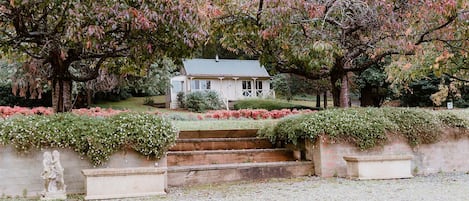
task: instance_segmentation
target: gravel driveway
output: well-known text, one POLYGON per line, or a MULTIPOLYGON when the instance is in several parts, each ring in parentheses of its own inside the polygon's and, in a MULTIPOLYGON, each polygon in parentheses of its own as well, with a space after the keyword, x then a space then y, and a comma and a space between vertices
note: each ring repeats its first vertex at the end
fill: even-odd
POLYGON ((409 179, 385 180, 361 181, 350 180, 339 178, 329 178, 325 179, 316 177, 305 177, 289 179, 276 179, 263 181, 234 183, 214 185, 207 185, 183 188, 170 188, 169 194, 163 197, 149 198, 146 200, 153 200, 182 201, 180 200, 194 201, 198 200, 203 201, 207 200, 220 201, 224 200, 235 201, 245 201, 249 200, 262 201, 293 201, 297 200, 358 201, 384 201, 388 200, 397 201, 469 201, 469 174, 459 173, 444 173, 426 176, 420 176, 409 179))

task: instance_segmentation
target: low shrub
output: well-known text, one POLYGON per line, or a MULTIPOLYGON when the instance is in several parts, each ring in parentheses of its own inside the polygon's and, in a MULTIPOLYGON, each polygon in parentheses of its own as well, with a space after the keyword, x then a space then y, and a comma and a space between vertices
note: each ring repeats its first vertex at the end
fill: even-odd
POLYGON ((237 119, 242 118, 258 120, 259 119, 279 119, 287 116, 299 114, 305 114, 315 112, 312 110, 307 109, 305 110, 300 110, 292 109, 294 110, 287 109, 277 110, 273 110, 269 111, 264 109, 243 109, 239 110, 220 110, 210 111, 206 113, 204 117, 208 119, 237 119))
POLYGON ((269 99, 248 99, 244 100, 240 100, 235 102, 234 107, 236 110, 243 109, 259 109, 272 110, 291 109, 289 110, 295 109, 299 110, 304 109, 317 110, 321 110, 321 108, 311 107, 300 105, 298 105, 286 102, 269 99))
POLYGON ((144 105, 152 106, 156 103, 155 102, 151 97, 145 97, 145 98, 143 102, 144 105))
POLYGON ((197 92, 192 92, 185 95, 184 99, 183 104, 189 111, 194 112, 200 112, 198 113, 204 112, 207 110, 216 110, 222 108, 222 104, 221 100, 219 96, 216 92, 212 91, 195 91, 197 92))
POLYGON ((63 113, 45 116, 43 115, 19 116, 15 116, 0 122, 0 144, 3 145, 11 144, 18 152, 28 152, 32 149, 40 149, 49 147, 56 148, 71 148, 81 155, 89 158, 92 163, 97 166, 102 164, 107 161, 112 153, 124 148, 131 148, 140 153, 146 156, 159 159, 167 150, 170 146, 174 144, 177 137, 177 132, 170 122, 157 115, 138 113, 124 113, 108 117, 99 117, 81 116, 70 113, 63 113))
POLYGON ((387 140, 387 133, 403 135, 411 146, 416 146, 420 144, 434 143, 440 139, 444 129, 449 128, 461 128, 467 130, 469 129, 469 121, 465 118, 450 112, 439 112, 422 109, 396 108, 356 108, 352 109, 332 109, 304 115, 285 118, 279 122, 272 128, 264 128, 258 134, 263 137, 268 137, 271 141, 284 140, 296 144, 299 139, 310 139, 314 141, 321 135, 326 135, 333 141, 343 141, 352 143, 361 149, 367 149, 375 146, 384 144, 387 140))
POLYGON ((185 93, 181 91, 182 92, 178 92, 177 95, 177 103, 178 103, 180 108, 186 108, 186 106, 184 105, 186 105, 184 101, 186 100, 184 100, 185 96, 185 93))
MULTIPOLYGON (((3 118, 8 118, 15 115, 49 115, 53 114, 53 112, 52 108, 46 107, 37 107, 33 108, 23 107, 13 106, 15 107, 4 106, 0 106, 0 117, 3 118)), ((102 117, 111 116, 124 112, 130 112, 127 110, 116 110, 109 108, 104 109, 99 107, 95 107, 93 108, 88 108, 74 109, 73 108, 72 113, 79 115, 92 116, 100 116, 102 117)))

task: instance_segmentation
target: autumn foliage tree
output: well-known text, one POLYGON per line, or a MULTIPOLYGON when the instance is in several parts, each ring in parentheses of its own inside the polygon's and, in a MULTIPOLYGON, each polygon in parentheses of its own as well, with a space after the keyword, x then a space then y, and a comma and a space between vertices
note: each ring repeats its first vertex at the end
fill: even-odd
POLYGON ((118 1, 104 0, 100 1, 88 0, 47 0, 39 1, 17 0, 1 0, 0 5, 0 48, 5 52, 23 59, 24 63, 21 73, 14 81, 14 88, 24 95, 27 89, 33 95, 40 95, 42 84, 47 83, 52 90, 54 110, 58 112, 69 111, 72 105, 70 96, 72 81, 82 82, 97 78, 101 69, 107 68, 109 72, 128 73, 137 73, 145 72, 145 68, 158 58, 180 59, 191 54, 192 50, 207 34, 206 29, 208 12, 206 1, 190 1, 162 0, 152 1, 138 0, 118 1))
POLYGON ((420 68, 435 68, 435 64, 440 64, 449 60, 457 55, 459 64, 467 60, 467 52, 468 38, 467 29, 469 14, 469 2, 461 0, 443 0, 439 1, 427 0, 313 0, 309 1, 299 0, 284 1, 280 0, 267 0, 233 1, 216 1, 218 17, 213 21, 216 25, 214 32, 220 32, 224 35, 220 40, 224 46, 234 51, 241 50, 250 53, 260 55, 261 61, 274 67, 277 71, 302 75, 311 79, 329 78, 333 87, 334 102, 335 106, 349 107, 350 76, 355 72, 360 72, 372 66, 381 61, 386 57, 391 57, 393 65, 405 70, 413 66, 420 68), (369 58, 364 63, 362 58, 369 58), (422 60, 430 62, 423 64, 422 60))

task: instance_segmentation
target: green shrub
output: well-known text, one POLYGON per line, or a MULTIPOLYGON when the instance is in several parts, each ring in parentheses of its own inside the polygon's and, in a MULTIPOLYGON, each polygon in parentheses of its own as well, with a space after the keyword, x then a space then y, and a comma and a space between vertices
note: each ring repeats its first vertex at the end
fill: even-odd
POLYGON ((123 148, 131 148, 144 155, 154 158, 160 158, 176 140, 177 132, 170 122, 159 116, 149 114, 129 113, 123 113, 109 118, 80 116, 66 113, 47 116, 34 115, 30 116, 17 116, 0 122, 0 144, 5 145, 12 144, 18 152, 27 152, 34 148, 38 149, 50 147, 59 148, 71 148, 83 156, 87 156, 94 165, 100 165, 108 160, 111 154, 123 148))
POLYGON ((270 111, 271 110, 292 109, 306 109, 317 110, 321 110, 321 108, 311 107, 300 105, 298 105, 286 102, 268 99, 248 99, 244 100, 240 100, 235 102, 234 107, 236 110, 243 109, 265 109, 270 111))
POLYGON ((143 104, 146 105, 152 106, 155 105, 155 101, 150 97, 145 97, 143 104))
POLYGON ((355 108, 353 109, 333 109, 284 119, 279 122, 272 128, 266 128, 259 132, 259 136, 266 137, 273 141, 282 140, 296 144, 299 139, 306 138, 315 141, 319 135, 327 135, 332 141, 343 141, 352 143, 361 149, 367 149, 375 146, 384 144, 387 140, 387 133, 403 135, 411 146, 422 144, 434 143, 441 138, 442 129, 454 127, 465 129, 469 129, 469 121, 463 117, 447 112, 437 112, 421 109, 391 108, 355 108))
POLYGON ((177 101, 179 105, 179 107, 184 108, 186 108, 185 99, 184 101, 185 95, 185 93, 181 91, 182 92, 178 92, 177 95, 177 101))
POLYGON ((222 108, 222 103, 219 96, 216 92, 212 91, 195 91, 197 92, 192 92, 186 95, 183 102, 185 107, 190 111, 195 112, 204 112, 207 110, 216 110, 222 108))

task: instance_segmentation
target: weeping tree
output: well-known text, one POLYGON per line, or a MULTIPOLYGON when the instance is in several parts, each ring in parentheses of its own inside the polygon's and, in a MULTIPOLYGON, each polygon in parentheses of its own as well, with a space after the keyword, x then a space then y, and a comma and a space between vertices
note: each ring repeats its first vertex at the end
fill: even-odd
POLYGON ((187 1, 165 0, 149 1, 139 0, 117 1, 105 0, 101 1, 87 0, 47 0, 39 1, 17 0, 2 0, 0 4, 0 48, 9 55, 24 62, 13 80, 13 90, 21 95, 28 90, 32 96, 40 96, 44 85, 48 86, 52 91, 54 110, 58 112, 69 111, 72 106, 71 95, 72 81, 82 82, 92 80, 98 77, 101 69, 106 69, 110 72, 142 74, 151 63, 159 58, 168 58, 175 60, 191 55, 193 49, 206 37, 207 18, 210 13, 210 7, 205 1, 187 1))

